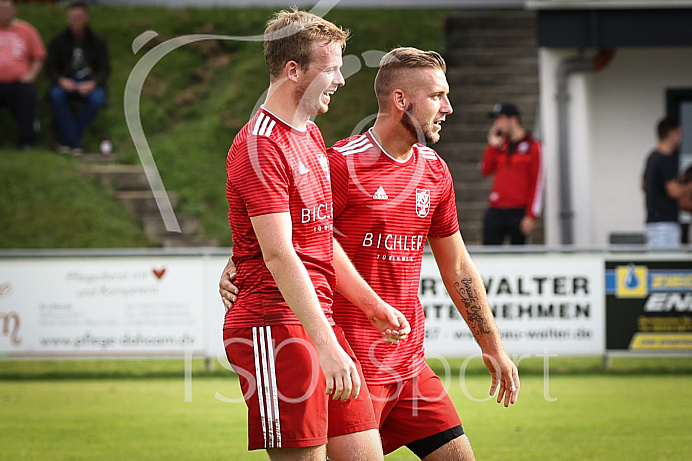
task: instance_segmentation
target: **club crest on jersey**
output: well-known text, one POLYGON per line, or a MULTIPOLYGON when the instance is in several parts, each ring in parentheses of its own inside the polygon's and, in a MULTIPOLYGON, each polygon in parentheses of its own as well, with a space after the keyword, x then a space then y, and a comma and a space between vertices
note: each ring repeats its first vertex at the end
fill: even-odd
POLYGON ((430 206, 430 190, 416 189, 416 213, 419 217, 423 218, 427 216, 429 212, 430 206))

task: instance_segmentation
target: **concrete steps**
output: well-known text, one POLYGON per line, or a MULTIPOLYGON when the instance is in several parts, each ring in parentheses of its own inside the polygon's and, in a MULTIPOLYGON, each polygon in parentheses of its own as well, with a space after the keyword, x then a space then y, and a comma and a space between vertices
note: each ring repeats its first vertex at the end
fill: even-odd
MULTIPOLYGON (((450 98, 455 110, 443 125, 441 141, 433 147, 447 162, 454 179, 460 225, 465 242, 469 245, 478 245, 482 243, 483 216, 487 207, 487 197, 491 188, 492 178, 484 178, 479 174, 478 165, 486 145, 487 133, 491 123, 487 115, 495 103, 511 102, 517 105, 522 113, 522 123, 528 130, 532 129, 538 105, 539 85, 536 28, 536 20, 534 12, 508 11, 468 11, 456 13, 448 17, 445 24, 447 75, 450 85, 450 98)), ((540 219, 532 239, 534 243, 543 243, 543 227, 540 219)))
MULTIPOLYGON (((198 236, 200 229, 199 218, 194 215, 179 213, 174 214, 180 228, 180 232, 168 230, 161 215, 155 195, 151 190, 142 166, 107 164, 100 162, 93 162, 84 169, 88 174, 98 177, 102 183, 113 189, 115 199, 119 201, 125 209, 137 216, 145 233, 155 242, 164 247, 197 247, 218 246, 216 239, 204 238, 198 236)), ((179 199, 175 193, 166 191, 167 197, 174 211, 178 207, 179 199)))

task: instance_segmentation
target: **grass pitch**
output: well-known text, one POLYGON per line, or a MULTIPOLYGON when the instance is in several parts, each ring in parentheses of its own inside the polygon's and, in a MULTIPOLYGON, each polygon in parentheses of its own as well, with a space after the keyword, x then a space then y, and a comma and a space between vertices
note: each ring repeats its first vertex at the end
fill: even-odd
MULTIPOLYGON (((8 362, 0 362, 0 403, 3 407, 0 422, 0 460, 179 460, 251 460, 268 459, 263 452, 246 452, 245 406, 242 401, 237 380, 224 370, 209 374, 193 369, 191 380, 186 381, 183 375, 165 377, 158 364, 157 375, 137 377, 136 364, 134 374, 109 372, 107 378, 95 379, 82 371, 69 378, 68 370, 90 365, 67 362, 53 362, 63 375, 53 378, 33 377, 28 369, 36 369, 32 362, 20 362, 13 367, 24 371, 8 374, 8 362)), ((449 392, 460 413, 479 460, 692 460, 692 435, 687 427, 692 408, 687 393, 690 386, 689 359, 682 359, 688 364, 680 370, 667 373, 640 372, 647 366, 611 372, 570 372, 564 369, 545 376, 528 366, 522 380, 520 399, 516 405, 506 409, 486 397, 490 381, 486 374, 471 370, 460 381, 457 367, 449 381, 449 392)), ((404 448, 386 457, 387 461, 418 459, 404 448)))

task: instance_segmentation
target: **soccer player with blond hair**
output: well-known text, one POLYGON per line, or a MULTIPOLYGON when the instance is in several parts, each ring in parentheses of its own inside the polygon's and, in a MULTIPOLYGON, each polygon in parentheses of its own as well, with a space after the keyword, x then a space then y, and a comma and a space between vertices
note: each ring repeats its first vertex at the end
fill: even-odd
POLYGON ((227 193, 234 251, 230 265, 236 266, 240 296, 225 316, 224 337, 227 357, 238 374, 248 409, 248 429, 249 449, 266 449, 271 460, 324 460, 328 453, 331 460, 383 460, 376 419, 361 369, 340 328, 332 320, 333 287, 364 310, 376 334, 394 341, 405 338, 407 322, 397 311, 377 297, 357 273, 333 238, 333 210, 329 166, 321 133, 310 117, 327 111, 333 93, 345 82, 340 70, 348 32, 311 13, 294 10, 278 12, 266 27, 264 49, 271 82, 265 102, 235 138, 227 157, 227 193))

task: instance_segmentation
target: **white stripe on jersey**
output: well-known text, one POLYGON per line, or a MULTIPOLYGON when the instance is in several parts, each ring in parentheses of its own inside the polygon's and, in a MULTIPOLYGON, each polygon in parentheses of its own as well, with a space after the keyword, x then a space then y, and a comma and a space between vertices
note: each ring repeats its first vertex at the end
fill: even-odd
POLYGON ((438 159, 437 155, 434 150, 429 148, 425 146, 419 146, 419 151, 420 151, 423 158, 430 160, 436 160, 438 159))
POLYGON ((261 127, 259 130, 258 135, 263 136, 265 135, 265 131, 271 119, 268 115, 267 117, 265 117, 261 127))
POLYGON ((273 129, 276 124, 276 121, 274 120, 273 119, 267 128, 264 134, 266 137, 270 137, 271 134, 273 129))
POLYGON ((340 153, 344 156, 346 156, 362 152, 367 150, 374 146, 370 143, 366 144, 366 145, 359 148, 342 152, 340 153))
POLYGON ((334 147, 334 150, 341 152, 355 148, 356 148, 368 142, 368 138, 364 135, 360 135, 355 139, 342 146, 338 147, 334 147))
POLYGON ((252 134, 255 135, 257 135, 260 128, 262 122, 265 117, 265 114, 261 112, 253 128, 252 134))
POLYGON ((264 136, 269 137, 271 134, 273 129, 277 122, 269 116, 261 112, 252 130, 252 134, 258 136, 264 136))
POLYGON ((535 195, 532 210, 533 215, 539 217, 542 211, 542 204, 543 182, 543 166, 542 145, 538 147, 539 159, 539 168, 537 180, 536 185, 536 189, 534 192, 535 195))

